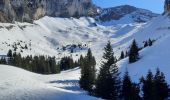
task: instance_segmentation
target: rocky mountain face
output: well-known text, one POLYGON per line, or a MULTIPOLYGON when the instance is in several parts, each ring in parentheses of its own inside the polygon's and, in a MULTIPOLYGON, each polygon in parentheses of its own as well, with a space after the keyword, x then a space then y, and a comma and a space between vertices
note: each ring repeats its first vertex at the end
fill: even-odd
POLYGON ((164 13, 170 12, 170 0, 165 0, 164 9, 164 13))
POLYGON ((91 0, 0 0, 0 22, 7 22, 18 21, 22 22, 24 21, 28 22, 32 22, 32 20, 35 20, 40 18, 44 16, 61 17, 73 17, 88 16, 92 16, 96 14, 97 13, 97 9, 96 8, 93 4, 91 0))
POLYGON ((156 14, 150 11, 143 9, 138 8, 131 6, 127 5, 123 5, 121 6, 115 7, 103 9, 102 8, 101 13, 100 15, 96 17, 96 19, 102 22, 108 22, 114 20, 119 20, 124 17, 128 15, 128 17, 132 18, 130 19, 136 22, 144 22, 148 21, 154 17, 155 17, 159 14, 156 14))

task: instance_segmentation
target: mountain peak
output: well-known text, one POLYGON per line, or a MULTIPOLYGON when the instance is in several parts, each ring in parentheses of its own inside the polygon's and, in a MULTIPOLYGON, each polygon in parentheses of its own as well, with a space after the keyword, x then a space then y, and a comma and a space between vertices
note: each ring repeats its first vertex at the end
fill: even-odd
POLYGON ((99 16, 98 15, 96 19, 100 21, 101 22, 109 22, 115 20, 117 21, 120 20, 126 16, 131 17, 129 18, 135 22, 145 22, 151 19, 152 18, 157 16, 159 14, 156 14, 148 10, 143 9, 134 7, 134 6, 127 5, 123 5, 121 6, 114 7, 108 8, 102 9, 102 10, 99 16))

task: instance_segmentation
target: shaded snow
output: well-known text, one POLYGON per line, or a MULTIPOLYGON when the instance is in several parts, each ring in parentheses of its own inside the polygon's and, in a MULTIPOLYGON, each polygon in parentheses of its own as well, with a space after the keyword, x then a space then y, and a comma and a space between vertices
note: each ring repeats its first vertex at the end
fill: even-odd
POLYGON ((0 100, 81 100, 100 100, 100 99, 93 97, 87 95, 87 93, 82 91, 79 87, 78 82, 79 76, 79 72, 80 70, 76 68, 76 69, 71 70, 60 73, 62 74, 48 75, 42 75, 29 72, 12 66, 0 65, 0 80, 1 78, 0 85, 0 100))

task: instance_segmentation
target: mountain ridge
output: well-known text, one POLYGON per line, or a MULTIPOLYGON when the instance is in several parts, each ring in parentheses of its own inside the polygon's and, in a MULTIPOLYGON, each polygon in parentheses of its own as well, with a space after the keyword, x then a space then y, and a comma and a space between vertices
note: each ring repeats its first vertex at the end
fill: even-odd
POLYGON ((119 6, 113 7, 101 9, 100 13, 101 11, 100 15, 97 16, 96 19, 97 20, 101 22, 102 23, 108 22, 111 21, 118 21, 126 17, 127 15, 129 18, 129 19, 135 22, 142 23, 142 22, 146 22, 152 19, 153 18, 158 16, 159 14, 154 13, 151 11, 145 9, 139 8, 133 6, 127 5, 123 5, 119 6))

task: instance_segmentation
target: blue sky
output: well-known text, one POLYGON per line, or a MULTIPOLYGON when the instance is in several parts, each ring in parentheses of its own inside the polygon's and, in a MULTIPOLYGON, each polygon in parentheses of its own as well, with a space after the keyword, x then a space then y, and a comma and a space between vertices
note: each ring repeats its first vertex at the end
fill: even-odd
POLYGON ((118 6, 120 5, 124 5, 126 4, 141 8, 147 9, 157 13, 161 13, 163 12, 164 4, 164 0, 93 0, 94 4, 95 4, 103 8, 110 7, 118 6))

